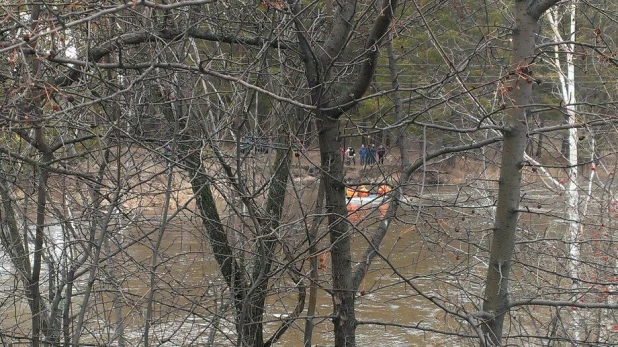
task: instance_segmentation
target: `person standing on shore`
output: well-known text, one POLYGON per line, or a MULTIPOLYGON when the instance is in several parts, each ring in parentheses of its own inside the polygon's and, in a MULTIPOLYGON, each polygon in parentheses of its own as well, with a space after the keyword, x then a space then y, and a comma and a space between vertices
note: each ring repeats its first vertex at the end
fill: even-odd
POLYGON ((363 143, 359 149, 360 161, 360 165, 363 166, 367 164, 367 148, 363 143))
POLYGON ((367 164, 370 165, 374 165, 376 162, 376 156, 375 158, 376 152, 376 148, 374 144, 371 144, 368 149, 367 164))
POLYGON ((352 146, 348 147, 348 148, 346 152, 347 158, 347 163, 348 165, 352 164, 355 165, 355 151, 352 146))
POLYGON ((386 149, 385 149, 384 145, 380 145, 377 152, 378 158, 379 165, 380 164, 384 164, 384 158, 386 153, 386 149))

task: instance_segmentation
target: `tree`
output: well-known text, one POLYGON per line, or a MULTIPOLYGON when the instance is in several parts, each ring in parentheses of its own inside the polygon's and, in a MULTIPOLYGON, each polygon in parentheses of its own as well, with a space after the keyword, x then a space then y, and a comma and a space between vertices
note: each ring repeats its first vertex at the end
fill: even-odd
MULTIPOLYGON (((262 73, 274 52, 278 54, 290 48, 289 35, 279 31, 283 27, 277 20, 293 21, 299 32, 300 48, 306 63, 310 88, 330 80, 336 56, 350 44, 343 37, 353 29, 349 21, 356 18, 357 3, 335 6, 332 13, 336 14, 330 25, 343 36, 331 37, 324 46, 327 54, 310 63, 313 55, 321 50, 309 38, 324 35, 314 29, 306 31, 301 23, 305 15, 292 17, 293 12, 302 9, 298 3, 289 13, 281 3, 268 3, 253 15, 243 11, 238 14, 255 22, 256 27, 239 27, 245 34, 257 35, 250 39, 234 33, 234 14, 221 12, 225 17, 211 21, 198 6, 220 7, 204 1, 156 5, 149 2, 114 5, 106 9, 73 3, 52 9, 34 3, 24 12, 30 16, 30 33, 15 27, 3 45, 3 52, 15 51, 26 42, 27 49, 22 52, 32 63, 22 67, 37 77, 34 88, 28 87, 34 82, 23 82, 17 71, 8 71, 6 77, 33 93, 43 87, 44 93, 35 94, 36 105, 15 106, 22 115, 8 117, 9 123, 20 121, 29 126, 30 109, 42 110, 45 96, 55 103, 50 116, 38 117, 35 129, 40 134, 29 142, 41 150, 37 231, 34 271, 26 276, 29 283, 27 292, 31 302, 33 338, 35 345, 39 340, 39 302, 42 298, 38 290, 45 217, 47 170, 54 158, 44 141, 51 133, 45 130, 57 114, 67 114, 63 109, 86 111, 90 104, 100 104, 93 129, 105 122, 102 133, 112 130, 118 136, 114 142, 103 146, 105 155, 98 165, 101 185, 108 166, 106 158, 116 151, 117 156, 135 155, 122 149, 133 144, 147 151, 165 151, 163 157, 171 163, 167 170, 167 191, 172 189, 173 168, 177 166, 186 171, 207 236, 231 294, 239 345, 269 345, 276 341, 289 322, 267 342, 263 338, 262 318, 276 250, 286 248, 276 234, 280 226, 289 176, 291 146, 300 126, 304 126, 302 115, 285 130, 268 133, 265 122, 271 122, 271 129, 277 129, 284 124, 250 111, 254 104, 258 112, 268 110, 273 114, 286 112, 286 108, 268 100, 269 108, 260 107, 265 102, 258 92, 307 110, 318 110, 321 130, 334 131, 321 139, 324 155, 333 157, 337 136, 333 121, 346 109, 354 105, 365 92, 373 74, 380 40, 386 33, 397 3, 385 2, 375 12, 378 18, 367 41, 364 55, 366 59, 360 66, 361 78, 348 96, 332 98, 333 88, 314 91, 311 104, 292 102, 293 98, 280 96, 296 92, 283 89, 276 91, 278 82, 257 76, 251 83, 235 77, 226 68, 226 62, 204 56, 211 52, 222 57, 221 45, 210 46, 194 41, 200 40, 237 45, 231 52, 240 52, 240 60, 255 58, 263 63, 254 68, 251 62, 246 63, 247 73, 262 73), (268 135, 264 142, 277 152, 271 175, 255 182, 255 177, 245 176, 242 167, 247 159, 236 152, 237 161, 228 161, 228 151, 217 132, 230 130, 239 148, 243 146, 247 128, 258 136, 268 135), (220 178, 240 199, 240 205, 229 199, 228 204, 240 208, 237 213, 244 218, 244 211, 248 212, 250 231, 237 233, 243 243, 235 244, 219 213, 211 189, 222 188, 212 183, 220 178), (214 97, 203 98, 208 105, 212 102, 226 108, 221 116, 240 111, 239 116, 226 126, 201 120, 214 116, 211 109, 193 106, 199 99, 187 84, 201 85, 200 92, 214 91, 214 97), (216 179, 204 166, 205 147, 225 175, 216 179), (166 122, 161 139, 150 136, 147 122, 166 122), (35 57, 45 51, 51 69, 43 74, 35 57), (228 88, 232 89, 243 85, 241 98, 221 96, 228 88), (85 17, 65 20, 63 14, 77 10, 84 10, 85 17), (68 89, 87 86, 86 93, 71 95, 68 89), (213 78, 193 79, 182 70, 213 78), (151 47, 149 54, 139 57, 139 47, 151 47), (86 46, 79 40, 94 37, 93 46, 86 46), (228 85, 214 85, 212 80, 234 82, 228 85), (91 67, 98 71, 99 76, 88 76, 91 67), (126 91, 138 91, 133 97, 124 97, 126 91), (191 27, 194 19, 207 25, 191 27), (201 128, 191 128, 196 116, 201 128), (122 24, 118 23, 119 15, 128 15, 122 24), (273 92, 260 87, 272 83, 273 92), (175 24, 170 21, 172 15, 180 16, 175 24), (56 67, 71 64, 65 72, 56 67), (77 51, 78 58, 70 57, 70 51, 77 51), (75 35, 68 43, 65 33, 75 35), (265 19, 268 27, 257 25, 265 19), (244 256, 255 253, 245 263, 244 256), (236 100, 243 106, 234 109, 236 100), (190 103, 182 102, 184 97, 190 98, 190 103), (67 101, 57 102, 58 95, 67 101), (144 112, 156 117, 143 117, 144 112)), ((105 229, 93 228, 91 236, 94 248, 76 263, 71 261, 70 279, 60 279, 58 289, 66 288, 71 295, 79 268, 87 269, 88 279, 81 310, 71 338, 65 333, 65 342, 80 343, 90 295, 97 279, 97 264, 104 260, 101 256, 107 238, 105 229)), ((354 320, 351 276, 343 280, 336 274, 336 297, 345 299, 343 305, 337 304, 338 321, 347 323, 336 326, 338 344, 354 344, 354 320)), ((161 243, 170 221, 165 212, 152 251, 144 339, 147 345, 153 324, 153 305, 156 299, 161 243)), ((337 185, 339 196, 327 196, 327 209, 337 220, 345 208, 340 174, 336 182, 326 175, 327 186, 337 185)), ((123 179, 117 179, 112 189, 116 192, 110 200, 109 209, 101 218, 105 227, 123 199, 123 179)), ((335 262, 346 262, 349 271, 349 247, 343 239, 342 247, 333 258, 335 262)), ((339 247, 338 235, 345 236, 344 222, 332 230, 335 247, 339 247)), ((326 159, 323 164, 325 172, 342 169, 326 159)), ((69 140, 78 145, 98 136, 94 135, 69 140)), ((77 159, 90 155, 90 150, 73 154, 77 159)), ((23 139, 30 140, 26 132, 12 128, 23 139)), ((95 186, 92 201, 102 201, 95 186)), ((68 331, 71 323, 65 320, 63 330, 68 331)), ((278 69, 285 74, 285 65, 279 65, 278 69)), ((65 308, 71 308, 68 294, 65 308)), ((305 12, 322 11, 320 7, 305 12)), ((170 192, 164 202, 169 205, 170 192)), ((14 155, 8 148, 4 153, 14 155)), ((59 137, 62 144, 68 139, 59 137)))
POLYGON ((354 106, 365 93, 372 79, 377 61, 380 43, 387 32, 397 6, 397 1, 385 1, 381 3, 377 19, 366 40, 364 58, 359 68, 358 76, 350 88, 342 88, 327 82, 339 73, 332 69, 337 59, 349 46, 348 37, 352 29, 352 21, 356 13, 356 1, 335 5, 330 31, 331 35, 321 46, 317 46, 310 41, 302 23, 298 19, 295 23, 299 38, 308 86, 311 91, 311 101, 317 108, 316 115, 317 129, 319 136, 322 178, 326 190, 325 201, 325 208, 328 218, 333 276, 334 329, 336 346, 354 346, 356 322, 354 311, 355 294, 360 282, 352 276, 351 251, 349 228, 344 217, 346 214, 345 187, 342 162, 341 158, 338 120, 342 113, 354 106))
POLYGON ((336 346, 366 344, 365 327, 424 331, 428 338, 486 345, 561 342, 603 343, 611 340, 613 283, 611 272, 616 258, 611 230, 615 230, 613 173, 615 151, 612 87, 601 92, 586 83, 606 79, 616 61, 605 32, 612 32, 613 4, 578 7, 579 34, 558 20, 548 28, 543 14, 558 5, 554 0, 516 1, 512 8, 501 3, 361 1, 337 2, 218 2, 214 1, 130 2, 4 4, 0 43, 2 91, 0 178, 3 265, 14 276, 0 288, 13 300, 1 309, 19 313, 5 316, 3 342, 28 341, 37 344, 233 344, 239 346, 271 346, 277 342, 313 344, 327 320, 336 346), (391 133, 399 146, 390 150, 388 163, 361 168, 343 166, 339 150, 342 142, 382 138, 391 133), (393 186, 384 203, 359 211, 348 208, 344 188, 360 184, 393 186), (421 308, 422 320, 409 322, 378 318, 366 312, 390 301, 406 300, 406 307, 421 308), (567 79, 579 85, 556 98, 557 62, 569 67, 567 79), (534 158, 525 149, 543 134, 542 154, 534 158), (561 158, 559 148, 564 134, 569 134, 571 157, 561 158), (563 225, 570 225, 568 240, 555 236, 563 225), (323 312, 325 295, 332 301, 333 312, 323 312), (577 308, 581 324, 572 321, 570 308, 577 308), (562 195, 570 197, 569 209, 562 211, 562 195), (559 42, 557 32, 574 42, 559 42), (304 337, 294 333, 304 323, 304 337))

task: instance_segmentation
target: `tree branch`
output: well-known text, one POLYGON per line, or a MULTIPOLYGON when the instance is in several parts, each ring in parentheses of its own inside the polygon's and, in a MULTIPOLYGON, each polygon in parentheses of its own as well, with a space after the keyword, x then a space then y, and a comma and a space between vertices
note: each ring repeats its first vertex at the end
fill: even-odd
POLYGON ((197 0, 173 3, 174 4, 161 4, 149 1, 141 0, 133 2, 128 2, 117 6, 104 9, 86 17, 67 23, 55 23, 55 27, 49 27, 39 33, 30 36, 28 41, 5 42, 0 42, 0 54, 10 51, 20 47, 29 45, 29 42, 34 41, 46 36, 56 34, 67 29, 93 21, 106 15, 116 13, 129 8, 133 8, 140 5, 157 9, 162 9, 167 10, 176 8, 206 4, 215 2, 217 0, 197 0))
POLYGON ((552 6, 559 2, 561 0, 532 0, 529 5, 528 8, 528 14, 534 18, 537 21, 540 17, 542 15, 552 6))
POLYGON ((559 307, 571 307, 589 309, 598 309, 600 308, 613 310, 618 309, 618 304, 612 304, 600 302, 588 302, 570 301, 548 300, 543 300, 531 299, 529 300, 519 300, 510 302, 509 307, 510 308, 521 306, 536 306, 559 307))
POLYGON ((351 0, 347 1, 340 1, 336 2, 338 6, 334 14, 335 19, 330 30, 331 34, 327 39, 323 46, 323 51, 318 53, 318 58, 322 67, 329 65, 332 59, 340 54, 340 52, 344 46, 344 42, 348 39, 349 34, 352 28, 353 19, 356 12, 356 0, 351 0))
MULTIPOLYGON (((261 37, 245 38, 234 35, 228 35, 214 34, 206 31, 202 31, 195 29, 188 30, 172 29, 164 29, 154 32, 144 31, 127 33, 111 39, 106 43, 99 46, 93 49, 89 52, 89 61, 97 63, 104 57, 118 50, 122 49, 122 45, 136 45, 144 43, 162 40, 169 41, 176 41, 187 37, 217 42, 243 44, 247 45, 262 46, 268 42, 269 46, 277 48, 293 48, 292 44, 276 40, 267 40, 261 37)), ((78 80, 83 72, 81 69, 70 68, 66 75, 54 78, 54 84, 58 86, 67 86, 78 80)), ((48 59, 54 62, 54 57, 48 59)), ((34 53, 31 49, 30 53, 34 53)), ((55 61, 63 61, 59 59, 55 61)))
POLYGON ((337 117, 347 110, 357 104, 357 100, 363 96, 367 90, 373 78, 377 66, 377 62, 379 55, 379 47, 382 40, 385 37, 393 18, 395 10, 397 6, 398 0, 383 0, 380 13, 365 44, 365 59, 362 65, 356 81, 349 91, 343 96, 329 102, 325 107, 334 107, 329 112, 323 111, 326 116, 333 117, 337 117))

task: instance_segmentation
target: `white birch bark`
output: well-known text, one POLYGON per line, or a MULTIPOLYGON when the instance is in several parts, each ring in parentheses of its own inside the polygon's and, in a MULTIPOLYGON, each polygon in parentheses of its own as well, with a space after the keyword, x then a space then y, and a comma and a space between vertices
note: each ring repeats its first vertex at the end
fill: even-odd
MULTIPOLYGON (((580 233, 579 193, 578 182, 578 150, 577 146, 578 134, 578 129, 573 126, 568 129, 568 142, 569 146, 567 155, 568 167, 568 180, 565 184, 565 193, 567 200, 566 210, 568 254, 568 274, 573 282, 573 289, 576 290, 579 285, 579 268, 581 260, 580 247, 578 241, 580 233)), ((574 125, 577 121, 576 99, 575 92, 575 72, 573 58, 574 58, 576 23, 575 18, 576 14, 577 0, 572 0, 568 6, 566 15, 569 21, 569 34, 568 41, 558 46, 554 46, 555 52, 554 58, 561 86, 562 101, 565 106, 567 115, 567 124, 574 125), (564 53, 566 66, 562 66, 559 57, 561 49, 564 53)), ((549 18, 555 42, 564 42, 563 38, 558 29, 559 22, 557 9, 553 8, 549 13, 549 18)), ((577 342, 582 336, 583 318, 577 311, 573 311, 573 337, 577 342)))

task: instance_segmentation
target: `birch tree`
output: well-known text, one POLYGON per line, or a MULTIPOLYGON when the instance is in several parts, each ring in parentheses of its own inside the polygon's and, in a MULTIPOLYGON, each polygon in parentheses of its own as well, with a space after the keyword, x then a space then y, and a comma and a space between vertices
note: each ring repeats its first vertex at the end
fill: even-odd
MULTIPOLYGON (((568 181, 565 188, 567 203, 566 219, 568 220, 568 230, 567 234, 569 247, 569 275, 574 283, 574 287, 578 287, 579 279, 578 270, 580 266, 580 247, 578 241, 581 234, 579 189, 578 170, 579 157, 578 152, 578 130, 576 126, 578 113, 576 107, 577 102, 576 98, 575 67, 574 61, 576 37, 576 17, 577 1, 570 1, 565 14, 568 25, 568 35, 566 41, 562 36, 558 27, 561 16, 556 8, 549 10, 548 17, 553 37, 556 42, 566 42, 563 44, 554 46, 555 56, 554 63, 557 70, 561 88, 562 102, 565 106, 567 122, 570 126, 568 130, 568 150, 567 154, 568 172, 568 181), (559 58, 560 51, 566 56, 564 66, 559 58)), ((573 311, 574 325, 573 334, 576 341, 581 339, 582 318, 577 311, 573 311)))

